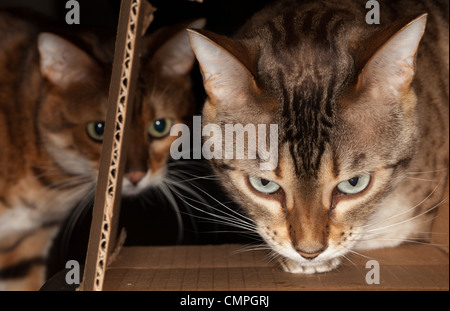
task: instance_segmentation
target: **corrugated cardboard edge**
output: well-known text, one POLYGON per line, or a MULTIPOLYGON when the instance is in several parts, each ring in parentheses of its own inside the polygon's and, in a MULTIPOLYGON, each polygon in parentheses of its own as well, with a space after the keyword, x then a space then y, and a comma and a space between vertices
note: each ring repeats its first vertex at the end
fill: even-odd
POLYGON ((89 241, 83 281, 78 290, 102 290, 104 278, 109 256, 116 246, 116 234, 120 205, 120 200, 125 157, 127 146, 127 137, 131 116, 136 81, 139 70, 140 52, 140 40, 152 20, 152 15, 155 10, 146 0, 123 0, 121 6, 116 41, 114 61, 109 94, 105 133, 102 149, 102 153, 89 241))

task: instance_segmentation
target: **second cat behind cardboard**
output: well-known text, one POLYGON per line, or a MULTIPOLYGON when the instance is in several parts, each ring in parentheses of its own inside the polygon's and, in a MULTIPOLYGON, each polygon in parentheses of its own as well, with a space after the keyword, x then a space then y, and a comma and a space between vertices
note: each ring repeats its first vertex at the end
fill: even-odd
MULTIPOLYGON (((104 128, 111 64, 103 54, 95 53, 112 47, 95 46, 101 40, 92 40, 92 34, 69 39, 57 34, 43 31, 33 24, 6 12, 0 12, 0 161, 0 273, 0 290, 36 290, 44 283, 47 252, 61 223, 76 203, 94 192, 97 179, 104 128)), ((163 29, 145 38, 143 56, 135 104, 122 192, 124 196, 135 196, 164 181, 167 171, 167 163, 170 157, 169 148, 174 137, 169 135, 173 123, 185 123, 192 118, 195 106, 190 79, 190 74, 194 60, 185 29, 185 24, 163 29)), ((196 20, 190 27, 203 27, 205 20, 196 20)))

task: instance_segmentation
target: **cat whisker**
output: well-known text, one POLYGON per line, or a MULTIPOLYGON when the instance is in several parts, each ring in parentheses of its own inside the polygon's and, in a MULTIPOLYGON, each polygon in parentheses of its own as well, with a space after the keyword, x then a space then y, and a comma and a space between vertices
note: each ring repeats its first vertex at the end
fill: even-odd
POLYGON ((189 181, 206 180, 218 180, 218 179, 217 175, 209 175, 201 176, 187 173, 181 172, 177 172, 179 177, 183 177, 183 179, 182 181, 186 180, 189 181), (188 179, 187 179, 183 176, 183 174, 188 176, 192 178, 188 179), (180 175, 181 173, 182 175, 180 175))
POLYGON ((174 196, 168 186, 164 183, 160 183, 157 187, 161 192, 170 203, 170 204, 174 211, 176 215, 178 226, 177 244, 181 244, 183 240, 184 232, 184 225, 180 210, 174 196))
POLYGON ((223 211, 213 207, 207 204, 188 197, 182 194, 171 187, 172 191, 186 204, 196 210, 202 212, 202 213, 213 217, 213 219, 208 218, 200 216, 192 215, 193 217, 205 219, 209 221, 213 220, 220 224, 229 225, 242 229, 250 231, 255 231, 254 225, 246 222, 239 218, 233 215, 228 214, 223 211), (211 212, 208 212, 193 205, 185 200, 188 199, 197 203, 207 206, 211 209, 224 215, 222 215, 211 212))
POLYGON ((427 197, 420 202, 414 206, 400 213, 392 215, 391 217, 386 218, 374 223, 367 224, 363 226, 359 226, 359 228, 361 228, 372 227, 387 221, 403 215, 412 211, 417 208, 425 202, 435 193, 438 188, 440 184, 440 182, 431 192, 427 197))
POLYGON ((206 200, 192 189, 186 185, 181 183, 183 181, 187 182, 190 185, 188 186, 192 186, 192 184, 190 181, 184 180, 175 180, 170 177, 176 176, 174 177, 180 177, 174 174, 173 176, 167 176, 166 180, 164 182, 167 184, 172 186, 172 188, 175 187, 177 187, 189 194, 195 197, 204 203, 207 204, 206 200))
POLYGON ((342 258, 346 259, 349 263, 350 262, 351 265, 355 267, 360 271, 361 271, 360 267, 352 260, 351 261, 350 257, 344 254, 343 256, 342 254, 342 258))
POLYGON ((192 216, 198 219, 202 219, 212 223, 223 225, 227 227, 232 227, 243 230, 245 231, 240 231, 232 230, 234 231, 220 230, 216 230, 213 232, 218 233, 245 233, 247 237, 253 235, 259 239, 259 235, 254 228, 251 227, 244 223, 238 221, 234 221, 224 216, 211 213, 205 212, 199 209, 197 209, 197 210, 207 214, 207 215, 211 217, 211 216, 214 218, 204 217, 196 215, 192 216))
POLYGON ((377 228, 372 229, 367 231, 368 232, 372 232, 382 230, 400 225, 414 220, 437 208, 438 207, 446 201, 448 200, 448 198, 443 200, 429 209, 421 213, 420 214, 405 220, 392 224, 377 228))
MULTIPOLYGON (((180 181, 178 180, 173 180, 169 175, 164 182, 167 188, 176 193, 178 198, 182 199, 182 201, 186 208, 189 213, 188 214, 189 216, 193 215, 190 205, 186 204, 186 200, 185 200, 180 197, 180 193, 175 190, 176 187, 182 190, 198 199, 201 201, 196 201, 197 203, 206 204, 208 203, 203 198, 190 188, 184 184, 180 183, 180 181)), ((197 226, 194 220, 191 217, 192 221, 191 222, 195 232, 197 232, 197 226)), ((189 199, 193 200, 192 198, 189 199)))
MULTIPOLYGON (((171 159, 167 162, 167 166, 169 167, 173 167, 177 168, 177 172, 179 167, 183 169, 183 171, 190 171, 192 168, 201 169, 204 171, 208 171, 208 168, 204 162, 188 159, 179 158, 181 159, 175 160, 171 159), (188 169, 190 170, 185 170, 186 167, 190 168, 188 169)), ((183 154, 187 153, 188 152, 184 151, 183 154)))
POLYGON ((423 241, 420 241, 412 239, 408 239, 398 238, 399 239, 393 238, 370 238, 366 239, 360 239, 357 241, 397 241, 409 243, 414 244, 426 245, 440 247, 447 246, 449 245, 431 243, 423 241))
POLYGON ((61 171, 57 168, 53 167, 47 167, 41 166, 43 167, 34 166, 34 168, 38 168, 42 170, 42 173, 34 176, 38 179, 55 176, 62 176, 62 175, 61 171))
POLYGON ((448 166, 447 168, 436 170, 429 171, 413 172, 407 172, 404 174, 409 175, 426 174, 441 172, 447 171, 449 170, 448 166))
MULTIPOLYGON (((243 218, 247 220, 248 222, 253 224, 253 220, 252 219, 241 214, 225 205, 221 202, 219 201, 211 195, 199 187, 193 184, 191 185, 203 193, 223 207, 228 211, 238 216, 240 220, 242 218, 243 218)), ((220 211, 219 209, 218 211, 220 211)))
MULTIPOLYGON (((248 230, 239 231, 235 230, 216 230, 212 231, 203 231, 206 233, 225 233, 240 234, 244 234, 247 236, 246 237, 254 239, 255 241, 259 241, 260 239, 260 235, 256 233, 248 231, 248 230)), ((191 217, 194 217, 200 219, 206 220, 209 222, 225 225, 230 227, 233 226, 232 224, 217 222, 213 219, 212 219, 205 217, 200 217, 196 215, 195 215, 191 217)))
POLYGON ((408 179, 420 181, 429 182, 439 182, 439 180, 433 179, 426 179, 411 177, 405 177, 408 179))
MULTIPOLYGON (((150 98, 153 99, 155 99, 156 88, 157 84, 150 84, 152 85, 152 89, 150 94, 150 98)), ((153 77, 155 80, 156 81, 158 80, 157 76, 157 72, 155 71, 153 71, 153 77)))
POLYGON ((49 187, 56 190, 60 190, 90 183, 94 183, 94 179, 90 176, 77 176, 75 177, 69 178, 57 183, 51 184, 49 187))
POLYGON ((280 256, 281 258, 281 255, 276 252, 269 246, 265 244, 257 243, 259 244, 250 244, 243 247, 237 250, 232 252, 233 255, 240 254, 246 252, 263 251, 267 252, 263 259, 263 261, 269 263, 277 261, 280 256))
POLYGON ((55 166, 53 162, 49 161, 47 162, 40 162, 39 164, 35 164, 31 166, 31 168, 36 169, 40 169, 48 171, 52 170, 54 171, 58 171, 60 170, 56 167, 55 166))
POLYGON ((264 258, 268 263, 276 262, 277 263, 279 262, 279 258, 283 257, 282 256, 276 252, 271 249, 270 250, 264 258))
POLYGON ((369 257, 369 256, 362 254, 356 251, 351 249, 347 249, 347 251, 351 253, 356 255, 365 259, 371 260, 375 259, 373 257, 369 257))
MULTIPOLYGON (((365 239, 366 237, 368 241, 369 240, 373 237, 382 236, 391 233, 395 233, 395 231, 385 231, 381 232, 378 232, 365 234, 364 237, 365 239)), ((448 235, 447 233, 443 233, 425 232, 415 232, 415 234, 420 235, 418 234, 423 234, 424 236, 428 235, 437 234, 448 235)), ((423 240, 425 238, 423 237, 410 237, 409 239, 419 240, 423 240)), ((359 239, 358 241, 362 240, 363 239, 359 239)))
MULTIPOLYGON (((195 166, 200 167, 206 170, 209 170, 209 166, 204 162, 203 161, 199 161, 188 159, 182 159, 182 158, 178 160, 172 160, 167 163, 168 166, 172 167, 176 167, 178 166, 183 167, 187 164, 189 164, 190 167, 195 166)), ((192 152, 190 150, 188 151, 184 151, 183 150, 182 155, 192 152)))
POLYGON ((259 243, 260 244, 253 244, 245 245, 236 250, 231 253, 234 254, 240 254, 246 252, 258 251, 265 250, 271 250, 273 249, 269 246, 268 245, 259 243))
POLYGON ((170 82, 166 83, 165 87, 164 88, 159 96, 161 96, 163 98, 165 97, 167 92, 174 83, 176 81, 172 80, 170 82))
MULTIPOLYGON (((366 234, 361 238, 357 239, 354 240, 359 241, 372 241, 376 240, 381 241, 407 241, 411 242, 414 241, 418 243, 422 243, 426 245, 433 245, 425 240, 429 238, 433 235, 447 235, 448 237, 448 233, 442 232, 415 232, 415 234, 419 235, 423 235, 423 237, 417 236, 418 237, 413 237, 394 239, 390 239, 382 238, 382 235, 383 236, 390 233, 395 233, 391 231, 384 231, 380 232, 370 232, 366 234)), ((422 222, 417 225, 424 223, 435 220, 436 217, 433 217, 433 218, 422 222)), ((436 246, 444 246, 442 245, 435 245, 436 246)))
POLYGON ((62 236, 62 241, 61 245, 66 247, 62 251, 63 255, 68 253, 68 249, 70 245, 70 239, 75 228, 80 219, 84 219, 86 214, 92 210, 90 208, 94 201, 95 192, 95 188, 92 188, 82 199, 73 210, 64 228, 62 236))
MULTIPOLYGON (((376 234, 393 233, 397 231, 393 231, 385 230, 381 232, 378 232, 372 233, 373 231, 371 230, 367 230, 369 231, 364 232, 364 234, 376 234)), ((425 221, 417 222, 416 225, 420 225, 428 222, 432 222, 439 216, 434 216, 434 217, 423 220, 425 221)), ((420 234, 425 232, 415 232, 415 234, 420 234)), ((441 202, 437 204, 440 204, 444 202, 441 202)), ((428 233, 432 233, 434 232, 430 232, 428 233)), ((426 210, 425 213, 427 212, 426 210)))
MULTIPOLYGON (((177 181, 182 182, 188 182, 200 180, 214 180, 218 178, 214 175, 204 176, 197 176, 190 174, 189 175, 193 177, 192 178, 179 180, 177 181)), ((178 175, 175 175, 177 174, 172 172, 171 175, 176 176, 180 178, 182 177, 178 175)))
MULTIPOLYGON (((222 210, 214 207, 209 204, 200 197, 201 198, 201 202, 188 197, 182 195, 182 194, 178 194, 184 198, 188 199, 197 203, 201 204, 211 210, 213 210, 219 213, 222 213, 227 215, 235 219, 242 221, 241 217, 245 217, 231 209, 211 196, 214 200, 226 209, 234 213, 240 217, 237 217, 234 215, 229 214, 222 210)), ((194 192, 191 192, 194 190, 187 188, 183 190, 185 190, 190 193, 196 196, 198 196, 198 194, 194 192)), ((181 185, 175 184, 172 185, 178 187, 182 188, 181 185)))
MULTIPOLYGON (((193 228, 196 228, 197 226, 194 218, 196 218, 192 210, 192 204, 188 203, 190 202, 204 206, 211 210, 211 208, 207 201, 197 192, 192 189, 192 183, 198 180, 207 179, 203 176, 207 175, 196 175, 190 172, 183 170, 181 170, 177 167, 185 167, 185 165, 180 165, 181 162, 188 164, 191 169, 192 167, 192 163, 198 163, 194 161, 186 161, 181 160, 177 161, 168 163, 169 168, 168 173, 164 182, 176 195, 181 201, 186 208, 187 213, 182 213, 189 216, 192 222, 193 228), (184 196, 179 192, 181 191, 191 196, 192 197, 184 196), (186 175, 191 177, 187 178, 186 175)), ((203 173, 204 170, 200 170, 207 168, 203 165, 197 165, 198 171, 203 173)), ((217 222, 214 223, 217 225, 217 222)))

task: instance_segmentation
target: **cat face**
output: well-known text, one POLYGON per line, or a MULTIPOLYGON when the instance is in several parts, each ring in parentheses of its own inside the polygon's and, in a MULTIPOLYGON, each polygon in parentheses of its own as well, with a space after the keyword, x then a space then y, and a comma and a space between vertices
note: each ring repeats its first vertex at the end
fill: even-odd
POLYGON ((362 240, 367 225, 378 211, 386 195, 395 189, 398 175, 414 155, 417 140, 415 108, 416 98, 410 86, 414 73, 417 47, 424 31, 426 16, 422 16, 410 23, 392 25, 381 32, 357 38, 360 45, 369 41, 377 47, 371 51, 355 49, 354 28, 346 28, 344 22, 336 32, 342 34, 331 39, 324 36, 312 40, 306 35, 283 34, 283 26, 295 22, 274 20, 241 40, 234 40, 204 31, 190 31, 191 44, 202 69, 205 88, 209 97, 203 112, 204 123, 227 124, 277 124, 279 128, 279 162, 276 170, 260 171, 259 160, 213 160, 212 164, 225 187, 254 220, 256 230, 281 258, 281 264, 286 271, 310 273, 329 271, 338 265, 340 259, 362 240))
MULTIPOLYGON (((95 181, 98 174, 101 150, 104 133, 110 73, 108 68, 80 48, 60 37, 49 33, 40 33, 38 41, 41 74, 47 79, 39 117, 39 131, 48 152, 60 167, 69 174, 95 181)), ((123 186, 123 195, 135 195, 162 181, 166 173, 171 141, 177 138, 169 135, 172 124, 184 122, 193 113, 194 101, 191 89, 189 74, 194 62, 194 55, 190 48, 187 35, 183 27, 177 27, 161 31, 155 35, 145 39, 143 57, 132 117, 123 186)), ((204 21, 200 20, 193 23, 196 27, 203 27, 204 21)))

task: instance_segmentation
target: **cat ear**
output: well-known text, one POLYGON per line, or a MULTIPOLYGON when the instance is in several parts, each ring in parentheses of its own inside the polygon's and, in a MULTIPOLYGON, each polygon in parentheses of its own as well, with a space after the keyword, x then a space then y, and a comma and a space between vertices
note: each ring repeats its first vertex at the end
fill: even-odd
POLYGON ((73 82, 80 81, 89 77, 90 69, 97 65, 90 56, 70 42, 56 35, 49 33, 40 33, 38 39, 38 48, 40 55, 40 69, 43 76, 55 85, 65 88, 73 82))
MULTIPOLYGON (((241 61, 247 59, 250 53, 240 42, 206 31, 201 31, 188 29, 191 45, 199 63, 202 72, 204 85, 210 99, 224 103, 231 102, 226 99, 238 99, 239 95, 257 89, 254 76, 250 70, 252 64, 241 61)), ((234 105, 239 105, 238 101, 232 100, 234 105)))
MULTIPOLYGON (((396 98, 408 91, 415 74, 415 61, 418 47, 425 30, 427 14, 423 14, 403 27, 393 35, 376 51, 363 68, 358 81, 358 87, 367 86, 385 92, 391 92, 396 98)), ((394 32, 398 24, 393 24, 394 32)), ((374 38, 372 44, 376 41, 374 38)), ((387 28, 386 32, 390 32, 387 28)))
MULTIPOLYGON (((161 73, 166 76, 172 77, 177 76, 183 76, 189 74, 194 65, 195 57, 189 43, 189 39, 185 28, 182 29, 160 47, 158 49, 155 53, 152 59, 152 64, 159 64, 159 68, 161 68, 161 73)), ((206 19, 199 19, 187 25, 188 27, 203 28, 206 23, 206 19)))

